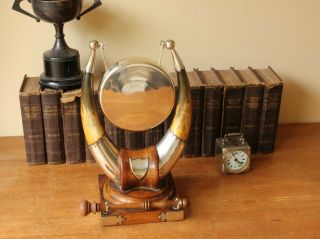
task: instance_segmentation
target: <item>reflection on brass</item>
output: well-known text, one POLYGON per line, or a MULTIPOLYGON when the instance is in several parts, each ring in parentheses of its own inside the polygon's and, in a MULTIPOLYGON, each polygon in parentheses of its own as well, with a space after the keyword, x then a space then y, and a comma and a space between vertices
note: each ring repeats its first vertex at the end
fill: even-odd
POLYGON ((95 144, 89 145, 89 149, 92 155, 104 171, 108 177, 109 178, 113 181, 117 183, 119 183, 119 175, 120 175, 118 163, 118 158, 119 152, 118 150, 111 142, 106 136, 102 136, 95 144))
POLYGON ((158 125, 166 119, 172 110, 175 102, 175 96, 174 85, 170 75, 156 63, 150 60, 139 58, 130 58, 113 65, 105 76, 99 88, 99 96, 102 109, 106 117, 115 125, 123 129, 134 131, 143 131, 154 127, 158 125))
POLYGON ((135 177, 140 180, 144 177, 145 177, 148 171, 149 165, 149 158, 129 158, 129 162, 131 170, 135 177))
POLYGON ((107 226, 122 225, 123 223, 126 219, 120 214, 121 215, 103 215, 102 217, 102 221, 101 219, 102 226, 107 226))
POLYGON ((177 221, 185 219, 184 218, 184 210, 180 210, 176 211, 170 211, 162 212, 159 217, 159 219, 163 222, 177 221))

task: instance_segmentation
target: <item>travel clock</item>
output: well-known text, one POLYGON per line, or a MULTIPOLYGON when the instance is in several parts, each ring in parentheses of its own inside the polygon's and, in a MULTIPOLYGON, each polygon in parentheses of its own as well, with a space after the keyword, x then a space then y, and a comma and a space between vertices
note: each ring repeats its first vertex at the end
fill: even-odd
POLYGON ((219 161, 219 165, 223 173, 234 174, 239 174, 248 171, 250 167, 250 147, 241 133, 234 133, 232 134, 227 134, 222 138, 216 139, 216 146, 215 150, 216 152, 216 156, 219 161))

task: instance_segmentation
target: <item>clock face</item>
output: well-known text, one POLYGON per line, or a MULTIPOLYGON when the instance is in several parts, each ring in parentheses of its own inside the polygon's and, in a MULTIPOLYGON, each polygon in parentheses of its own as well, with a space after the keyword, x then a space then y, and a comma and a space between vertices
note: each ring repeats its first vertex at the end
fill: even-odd
POLYGON ((225 157, 225 161, 224 165, 228 172, 229 171, 231 173, 238 173, 242 172, 248 168, 249 164, 249 158, 248 154, 242 151, 232 151, 234 152, 229 152, 225 157))

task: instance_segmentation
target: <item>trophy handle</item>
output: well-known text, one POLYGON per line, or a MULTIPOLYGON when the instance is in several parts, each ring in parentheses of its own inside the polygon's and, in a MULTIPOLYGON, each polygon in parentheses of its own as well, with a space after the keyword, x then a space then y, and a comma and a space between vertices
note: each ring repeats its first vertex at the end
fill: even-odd
POLYGON ((92 6, 91 6, 87 9, 81 13, 79 15, 77 18, 79 21, 81 17, 89 12, 93 10, 103 4, 101 2, 100 0, 94 0, 94 2, 92 6))
MULTIPOLYGON (((12 9, 28 16, 35 19, 38 22, 40 22, 40 19, 35 16, 24 10, 20 7, 20 3, 24 0, 15 0, 14 5, 13 3, 12 9)), ((29 2, 31 1, 29 0, 28 0, 29 2)))

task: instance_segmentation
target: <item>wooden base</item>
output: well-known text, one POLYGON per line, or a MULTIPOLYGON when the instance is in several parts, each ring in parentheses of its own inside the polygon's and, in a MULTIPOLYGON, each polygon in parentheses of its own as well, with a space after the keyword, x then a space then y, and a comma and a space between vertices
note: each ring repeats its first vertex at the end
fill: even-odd
MULTIPOLYGON (((170 200, 174 201, 177 197, 173 180, 171 176, 165 180, 163 188, 157 191, 151 192, 142 189, 129 192, 123 192, 119 191, 113 186, 111 181, 104 175, 99 175, 98 180, 99 178, 100 205, 117 204, 121 205, 123 203, 137 203, 142 201, 163 200, 170 200)), ((147 223, 176 221, 185 219, 183 207, 176 210, 172 209, 154 209, 150 210, 136 209, 113 209, 108 212, 101 210, 101 220, 102 226, 106 226, 123 225, 147 223)))

